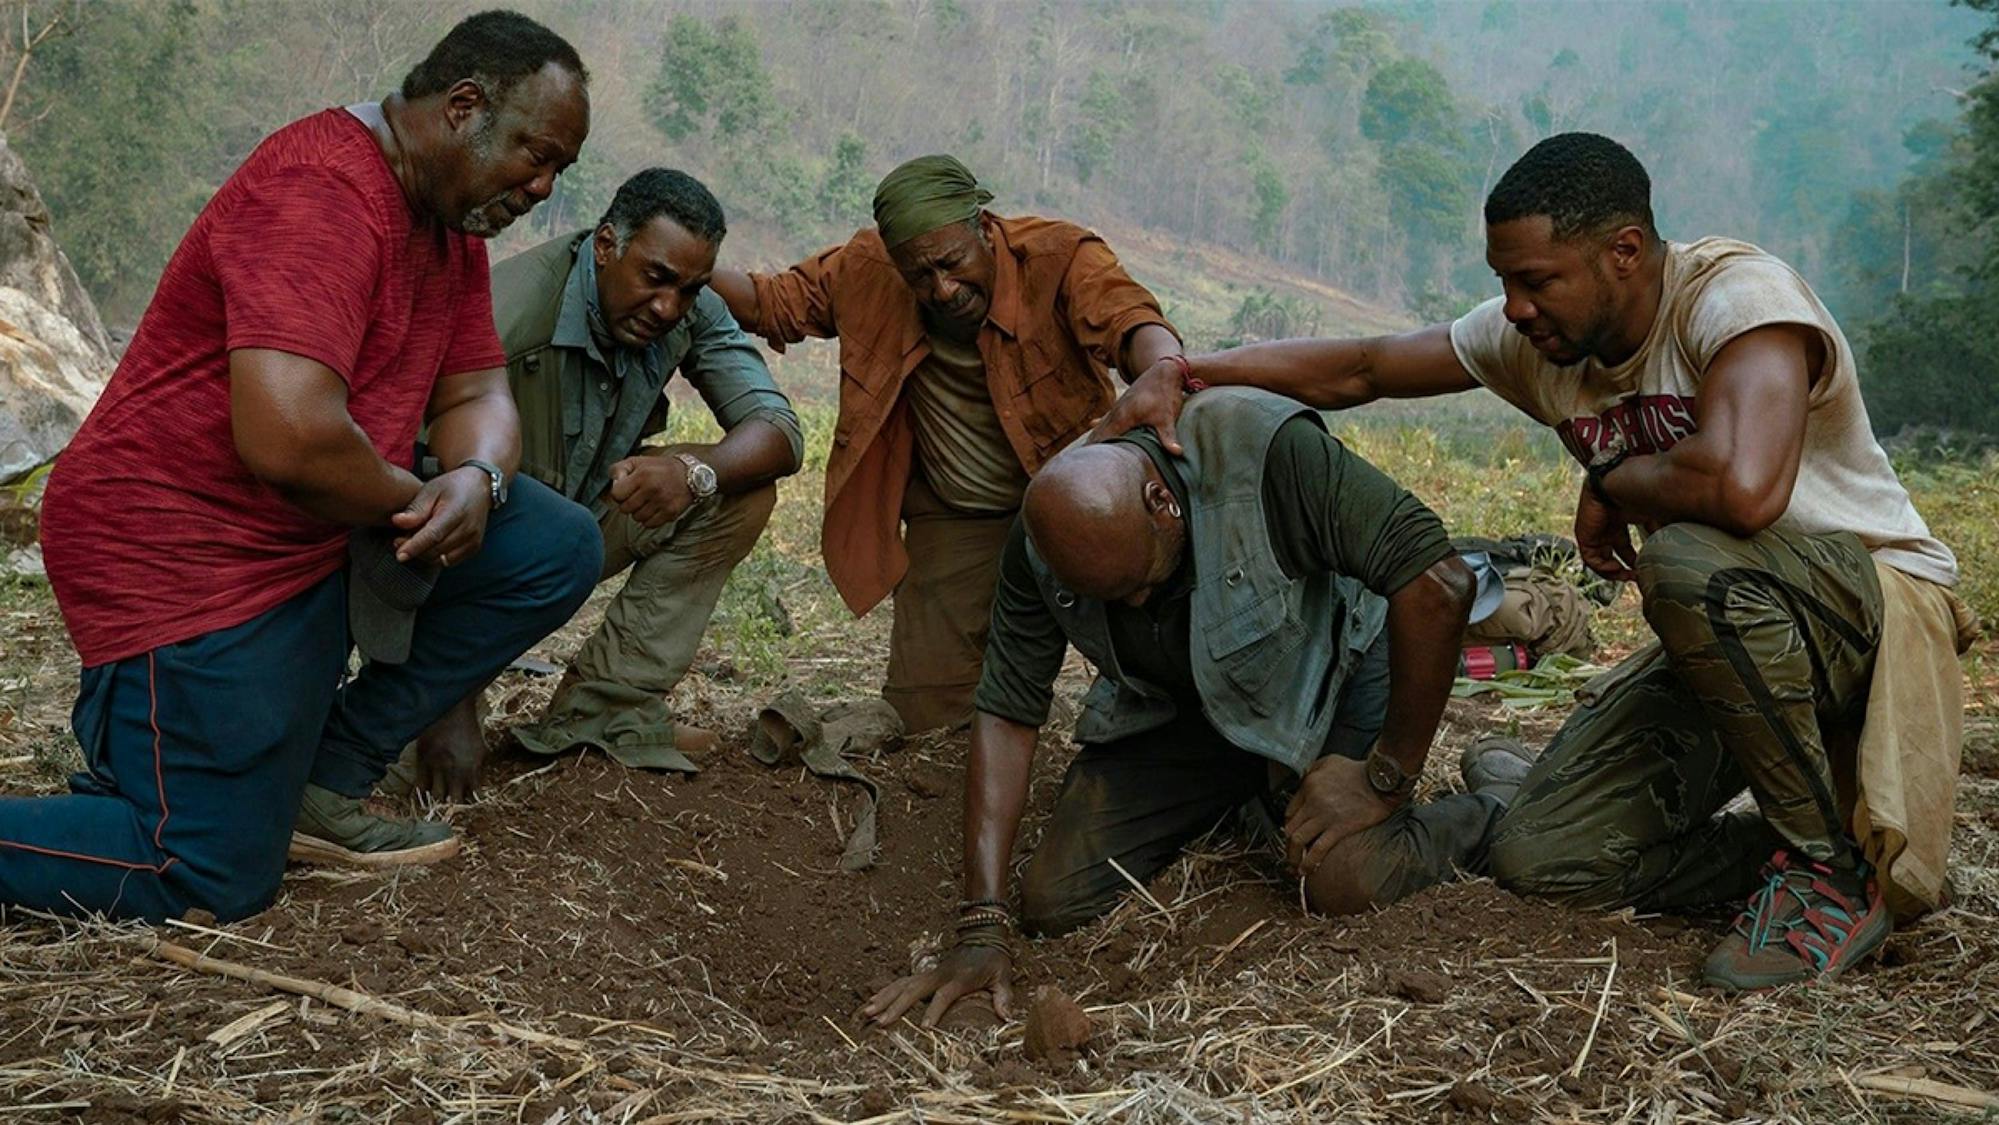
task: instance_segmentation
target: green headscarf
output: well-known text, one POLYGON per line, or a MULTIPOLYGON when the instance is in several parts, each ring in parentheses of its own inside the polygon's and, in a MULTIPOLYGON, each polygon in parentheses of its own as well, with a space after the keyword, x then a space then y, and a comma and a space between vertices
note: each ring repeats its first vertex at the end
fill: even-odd
POLYGON ((893 247, 938 228, 975 219, 983 205, 992 201, 994 195, 980 187, 971 172, 956 158, 946 155, 928 155, 909 160, 889 173, 879 184, 873 200, 873 215, 885 246, 893 247))

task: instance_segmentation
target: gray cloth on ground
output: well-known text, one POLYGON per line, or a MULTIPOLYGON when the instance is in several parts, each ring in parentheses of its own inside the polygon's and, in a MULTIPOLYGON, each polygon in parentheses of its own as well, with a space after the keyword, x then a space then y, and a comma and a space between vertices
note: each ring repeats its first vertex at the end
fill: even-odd
POLYGON ((800 763, 816 776, 858 784, 867 793, 844 847, 840 867, 847 872, 871 868, 876 859, 879 786, 845 759, 847 754, 868 754, 893 747, 903 736, 903 722, 886 700, 872 699, 836 704, 821 709, 795 690, 788 690, 761 709, 750 726, 750 753, 766 766, 800 763))

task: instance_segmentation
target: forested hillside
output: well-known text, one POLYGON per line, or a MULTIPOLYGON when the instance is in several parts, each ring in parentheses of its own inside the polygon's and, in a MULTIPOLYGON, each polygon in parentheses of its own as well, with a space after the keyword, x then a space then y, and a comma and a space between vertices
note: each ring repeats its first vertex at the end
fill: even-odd
MULTIPOLYGON (((1606 132, 1628 143, 1653 170, 1660 221, 1669 238, 1728 232, 1787 256, 1817 285, 1856 335, 1900 294, 1954 293, 1988 239, 1967 238, 1959 191, 1937 178, 1963 162, 1962 109, 1977 100, 1979 3, 1425 2, 1389 5, 851 0, 743 3, 552 0, 519 5, 572 37, 595 72, 595 127, 584 158, 504 250, 593 218, 623 174, 650 163, 674 163, 708 177, 750 237, 738 246, 788 257, 864 224, 873 181, 901 158, 940 148, 960 153, 999 194, 1001 210, 1040 210, 1222 245, 1426 319, 1451 315, 1492 290, 1481 260, 1477 203, 1500 170, 1537 137, 1574 127, 1606 132)), ((77 268, 116 322, 134 320, 172 246, 206 196, 269 129, 313 108, 381 95, 450 20, 482 4, 457 0, 14 0, 5 73, 21 76, 3 123, 40 180, 77 268), (57 21, 22 64, 20 45, 57 21)), ((1898 422, 1948 421, 1896 409, 1898 422)))

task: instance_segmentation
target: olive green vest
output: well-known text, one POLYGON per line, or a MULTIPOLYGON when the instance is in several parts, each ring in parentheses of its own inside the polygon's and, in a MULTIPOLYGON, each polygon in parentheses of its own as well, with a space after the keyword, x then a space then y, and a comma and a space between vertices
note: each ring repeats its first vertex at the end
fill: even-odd
POLYGON ((521 419, 522 445, 520 471, 566 495, 565 478, 570 445, 581 431, 580 399, 563 393, 565 383, 575 385, 582 379, 583 356, 550 346, 565 294, 576 246, 586 235, 580 234, 550 240, 494 265, 492 272, 495 322, 507 357, 508 379, 521 419))
MULTIPOLYGON (((1180 470, 1190 497, 1188 517, 1196 583, 1191 598, 1191 657, 1203 715, 1229 742, 1301 772, 1319 756, 1331 729, 1339 692, 1385 624, 1386 602, 1347 575, 1317 574, 1293 580, 1284 573, 1271 546, 1263 500, 1264 464, 1280 425, 1300 415, 1324 426, 1315 412, 1293 400, 1258 390, 1231 387, 1207 390, 1189 399, 1177 428, 1186 452, 1180 470)), ((1074 736, 1081 743, 1109 742, 1164 725, 1177 715, 1176 702, 1165 692, 1122 675, 1110 639, 1105 604, 1064 590, 1029 544, 1030 561, 1044 599, 1073 646, 1099 670, 1074 736)))

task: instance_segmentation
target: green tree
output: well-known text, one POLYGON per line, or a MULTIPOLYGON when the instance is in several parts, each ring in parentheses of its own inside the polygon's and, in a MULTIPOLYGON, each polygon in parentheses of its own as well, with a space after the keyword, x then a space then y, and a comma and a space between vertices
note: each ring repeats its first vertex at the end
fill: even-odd
POLYGON ((871 209, 874 183, 866 168, 866 145, 863 138, 848 132, 840 137, 824 176, 820 180, 816 196, 817 209, 827 222, 835 224, 852 224, 864 222, 871 209))
POLYGON ((15 141, 53 214, 56 235, 87 288, 114 322, 134 317, 148 299, 171 252, 226 170, 216 168, 219 114, 207 43, 214 27, 192 1, 105 0, 93 6, 75 34, 46 42, 34 63, 41 90, 62 90, 62 98, 46 108, 61 115, 19 132, 15 141))
POLYGON ((1362 134, 1373 142, 1392 145, 1414 140, 1442 146, 1454 142, 1459 133, 1459 110, 1443 74, 1427 61, 1403 57, 1380 67, 1369 81, 1362 104, 1359 123, 1362 134))
POLYGON ((655 126, 670 141, 710 139, 724 147, 719 194, 779 223, 789 234, 802 235, 814 229, 816 215, 823 214, 825 181, 813 175, 796 149, 783 135, 787 120, 754 32, 730 16, 710 23, 683 13, 670 20, 655 77, 646 94, 645 106, 655 126))
POLYGON ((1969 152, 1969 141, 1955 124, 1930 119, 1916 124, 1905 134, 1905 147, 1916 159, 1906 180, 1892 191, 1864 190, 1854 195, 1832 237, 1831 268, 1821 294, 1841 321, 1854 324, 1883 313, 1894 296, 1947 295, 1956 291, 1962 276, 1979 262, 1979 241, 1962 237, 1963 206, 1956 168, 1969 152))
POLYGON ((654 124, 669 140, 680 141, 710 133, 720 140, 741 140, 762 136, 776 127, 781 117, 774 89, 753 32, 732 18, 722 18, 711 24, 683 12, 669 22, 655 79, 647 93, 646 106, 654 124))
POLYGON ((1092 70, 1080 106, 1080 122, 1073 132, 1070 147, 1079 183, 1088 185, 1096 173, 1111 162, 1128 122, 1129 106, 1115 79, 1103 70, 1092 70))
POLYGON ((1439 268, 1448 276, 1447 260, 1462 246, 1469 219, 1475 209, 1479 167, 1470 155, 1464 114, 1441 71, 1420 59, 1400 58, 1379 67, 1367 84, 1358 122, 1363 135, 1379 147, 1378 178, 1388 199, 1391 222, 1402 234, 1410 249, 1409 277, 1412 287, 1439 284, 1439 268))
POLYGON ((1999 0, 1959 0, 1964 6, 1992 15, 1992 25, 1977 36, 1973 43, 1989 62, 1982 80, 1971 93, 1965 119, 1968 155, 1959 178, 1968 215, 1968 229, 1982 235, 1985 254, 1977 276, 1989 286, 1999 286, 1999 0))
POLYGON ((1477 204, 1471 167, 1462 154, 1421 140, 1388 145, 1382 153, 1379 176, 1389 196, 1391 221, 1421 250, 1449 249, 1461 243, 1466 218, 1477 204))
POLYGON ((1999 434, 1999 395, 1994 394, 1995 381, 1999 381, 1999 320, 1987 295, 1976 291, 1968 295, 1939 298, 1896 298, 1886 315, 1868 326, 1864 338, 1862 377, 1872 424, 1879 433, 1892 434, 1909 427, 1935 427, 1986 434, 1999 434))
POLYGON ((1259 247, 1269 254, 1278 251, 1283 216, 1291 198, 1279 168, 1260 150, 1253 154, 1251 184, 1254 206, 1251 225, 1253 237, 1259 247))
POLYGON ((1993 23, 1972 41, 1988 62, 1983 76, 1967 95, 1962 134, 1945 147, 1928 131, 1911 135, 1918 156, 1930 154, 1933 169, 1902 187, 1903 199, 1927 197, 1956 203, 1956 237, 1974 248, 1975 259, 1938 283, 1947 293, 1894 297, 1886 314, 1862 330, 1863 380, 1868 390, 1870 417, 1878 431, 1893 432, 1909 426, 1929 426, 1999 435, 1999 331, 1999 0, 1960 0, 1966 7, 1993 15, 1993 23))

